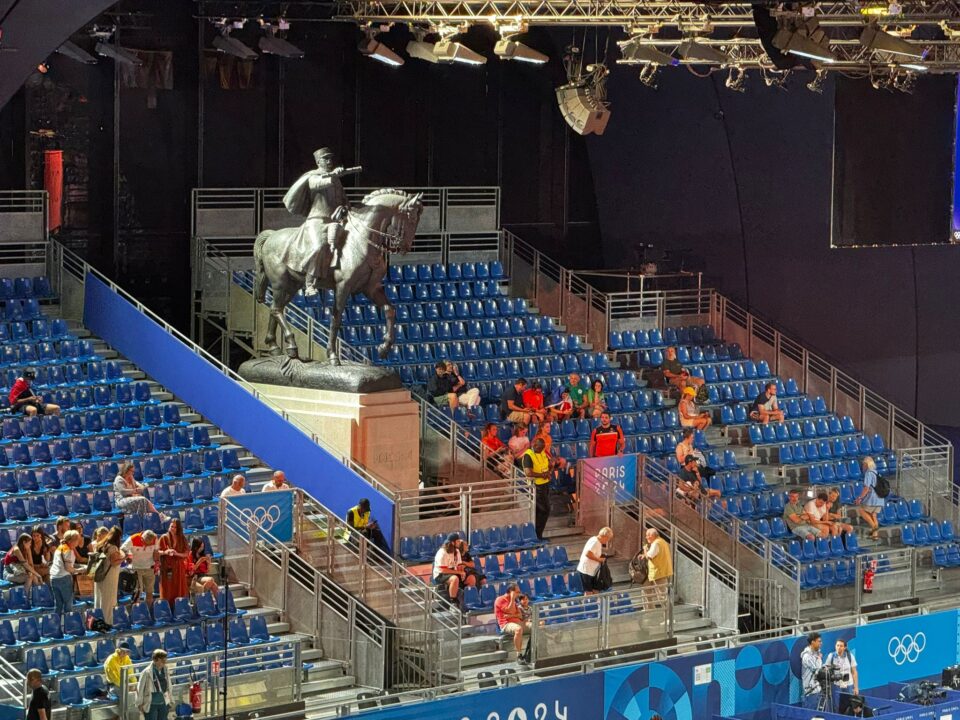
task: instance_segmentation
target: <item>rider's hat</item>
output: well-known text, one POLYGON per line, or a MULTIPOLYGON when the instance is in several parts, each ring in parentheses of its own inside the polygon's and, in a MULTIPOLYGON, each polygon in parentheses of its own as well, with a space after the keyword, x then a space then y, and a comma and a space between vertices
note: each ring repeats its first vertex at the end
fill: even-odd
POLYGON ((318 164, 322 158, 329 157, 333 157, 334 153, 332 149, 325 147, 315 151, 314 156, 315 160, 318 164))

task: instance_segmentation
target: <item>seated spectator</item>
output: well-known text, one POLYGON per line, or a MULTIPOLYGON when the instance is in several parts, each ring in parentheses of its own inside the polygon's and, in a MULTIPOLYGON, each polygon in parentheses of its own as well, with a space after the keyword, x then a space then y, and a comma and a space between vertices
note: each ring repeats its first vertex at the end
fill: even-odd
POLYGON ((440 408, 449 408, 452 412, 457 406, 456 395, 452 392, 453 382, 453 378, 447 373, 445 361, 440 360, 435 363, 435 373, 431 375, 427 382, 427 393, 432 399, 435 405, 440 408))
POLYGON ((665 356, 660 368, 666 381, 670 384, 675 386, 681 390, 687 387, 698 388, 705 383, 702 378, 691 376, 689 372, 685 370, 680 362, 677 358, 677 352, 675 347, 668 347, 665 352, 665 356))
POLYGON ((210 560, 206 553, 204 542, 201 538, 197 537, 191 541, 190 556, 190 562, 188 566, 188 575, 191 593, 195 595, 205 592, 210 592, 217 596, 219 588, 216 581, 210 574, 210 560))
POLYGON ((681 398, 678 404, 678 409, 680 424, 684 427, 688 427, 700 430, 704 430, 712 424, 711 414, 705 411, 703 412, 699 411, 694 401, 697 391, 692 387, 684 387, 681 398))
POLYGON ((482 449, 489 469, 502 475, 512 475, 512 466, 514 458, 508 446, 499 439, 498 432, 498 426, 494 423, 488 423, 484 428, 481 440, 482 449))
POLYGON ((820 535, 839 535, 841 531, 837 523, 829 521, 829 505, 828 494, 825 492, 819 492, 816 496, 808 501, 804 506, 804 510, 812 525, 818 529, 820 535))
POLYGON ((54 415, 60 415, 60 408, 57 404, 46 403, 32 391, 31 384, 36 376, 35 370, 29 368, 24 370, 23 374, 15 380, 8 397, 10 408, 13 413, 23 413, 28 416, 49 414, 54 415))
POLYGON ((604 410, 600 417, 600 424, 594 428, 591 434, 589 446, 589 457, 597 457, 622 455, 624 451, 625 441, 622 429, 617 425, 612 423, 610 413, 604 410))
POLYGON ((531 446, 527 427, 522 424, 516 424, 513 429, 513 436, 508 440, 508 445, 511 455, 518 461, 531 446))
POLYGON ((788 527, 794 535, 803 539, 813 540, 822 535, 827 534, 814 524, 799 500, 799 491, 791 488, 788 492, 788 501, 784 508, 783 519, 788 527))
POLYGON ((678 494, 693 502, 698 502, 702 497, 715 498, 721 497, 722 493, 718 490, 709 487, 708 483, 703 478, 697 459, 694 455, 687 455, 678 477, 680 482, 677 489, 678 494))
POLYGON ((750 418, 763 424, 767 424, 771 421, 776 422, 783 422, 785 417, 784 413, 779 407, 776 393, 777 391, 776 384, 772 382, 766 385, 764 389, 757 397, 751 406, 749 414, 750 418))
POLYGON ((559 422, 571 418, 574 412, 574 406, 570 394, 569 388, 565 387, 560 391, 560 400, 549 408, 549 417, 552 421, 559 422))
POLYGON ((572 417, 583 418, 583 405, 586 389, 581 384, 581 379, 578 373, 574 372, 569 374, 567 387, 572 405, 572 417))
POLYGON ((856 498, 855 502, 859 516, 866 522, 871 529, 870 538, 874 540, 879 540, 879 525, 877 516, 884 506, 884 500, 876 492, 878 477, 876 469, 876 462, 869 456, 862 459, 863 477, 863 492, 856 498))
POLYGON ((390 554, 389 546, 376 520, 371 518, 370 501, 366 497, 358 500, 358 504, 347 511, 346 518, 348 525, 372 542, 377 547, 386 554, 390 554))
POLYGON ((276 470, 273 474, 270 481, 264 484, 260 491, 267 492, 285 490, 290 490, 293 488, 286 479, 285 474, 282 470, 276 470))
POLYGON ((528 409, 531 415, 531 422, 534 418, 538 423, 543 423, 546 416, 546 412, 544 408, 544 396, 541 383, 535 380, 523 393, 523 406, 528 409))
MULTIPOLYGON (((120 686, 122 670, 123 667, 133 666, 130 656, 131 640, 124 639, 118 643, 113 653, 108 656, 104 664, 104 674, 110 695, 115 696, 120 686)), ((136 684, 136 675, 132 668, 127 673, 129 683, 136 684)))
POLYGON ((593 381, 591 388, 585 392, 582 409, 584 416, 588 416, 592 418, 599 418, 602 413, 606 410, 606 404, 602 381, 598 379, 593 381))
POLYGON ((241 474, 237 474, 233 476, 230 484, 221 491, 220 496, 222 498, 226 498, 239 495, 246 494, 245 483, 245 477, 241 474))
POLYGON ((54 546, 41 525, 35 525, 31 530, 31 542, 29 559, 33 568, 43 579, 44 584, 49 581, 50 565, 52 558, 54 546))
POLYGON ((121 551, 130 563, 130 568, 136 573, 137 585, 133 595, 134 601, 142 597, 151 608, 153 604, 159 558, 159 551, 158 539, 155 532, 150 529, 142 532, 133 534, 121 545, 121 551))
POLYGON ((524 406, 523 395, 528 383, 524 378, 518 378, 512 385, 507 387, 502 394, 500 403, 501 419, 517 424, 525 426, 529 424, 535 416, 534 412, 524 406))
POLYGON ((675 451, 677 459, 681 466, 685 465, 686 457, 691 455, 695 457, 699 466, 700 474, 704 479, 708 480, 717 473, 715 470, 708 466, 706 458, 700 450, 694 447, 694 430, 691 428, 684 428, 681 441, 677 445, 675 451))
POLYGON ((496 599, 494 605, 494 613, 497 624, 501 633, 513 636, 514 649, 516 650, 518 664, 525 665, 529 663, 529 642, 526 652, 523 651, 523 636, 530 628, 530 623, 525 621, 517 603, 520 593, 518 585, 513 581, 507 585, 505 594, 496 599))
POLYGON ((126 462, 121 467, 119 473, 113 483, 115 506, 125 514, 146 514, 159 512, 152 502, 144 496, 145 485, 135 480, 134 474, 135 468, 133 462, 126 462))
POLYGON ((518 609, 525 624, 530 625, 532 618, 532 609, 530 606, 530 598, 525 593, 518 596, 516 604, 518 609))
POLYGON ((451 408, 454 409, 457 405, 466 407, 471 417, 473 416, 472 410, 478 407, 481 402, 480 391, 478 387, 468 388, 465 380, 459 373, 457 366, 450 361, 446 361, 445 365, 446 369, 446 373, 450 379, 451 389, 451 408))
POLYGON ((606 560, 604 553, 605 546, 613 539, 613 530, 608 527, 602 527, 597 534, 587 540, 582 550, 577 567, 577 571, 579 575, 586 595, 595 594, 604 588, 595 585, 595 579, 601 566, 606 560))
POLYGON ((447 537, 446 541, 437 551, 434 561, 432 573, 433 584, 446 588, 446 593, 451 603, 455 606, 459 606, 459 593, 465 572, 462 568, 462 561, 459 551, 459 534, 453 533, 447 537))
POLYGON ((845 510, 839 501, 840 495, 839 490, 835 488, 831 488, 827 493, 828 499, 828 511, 825 520, 832 522, 838 529, 836 534, 853 534, 853 526, 847 522, 847 515, 845 510))
POLYGON ((477 569, 476 563, 469 551, 469 543, 464 539, 458 539, 457 545, 461 560, 461 568, 463 571, 463 582, 465 586, 474 587, 481 587, 486 584, 486 576, 477 569))
POLYGON ((31 596, 31 589, 34 584, 44 584, 44 578, 39 571, 34 569, 31 560, 31 553, 32 539, 30 534, 24 533, 19 536, 16 544, 6 554, 3 559, 3 579, 14 584, 23 585, 28 598, 31 596))

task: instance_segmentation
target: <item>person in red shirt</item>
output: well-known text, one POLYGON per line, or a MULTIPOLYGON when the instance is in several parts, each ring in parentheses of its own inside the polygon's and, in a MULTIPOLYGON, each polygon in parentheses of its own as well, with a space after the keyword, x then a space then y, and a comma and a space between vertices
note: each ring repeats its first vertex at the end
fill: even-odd
POLYGON ((31 369, 25 369, 22 376, 17 378, 9 394, 9 404, 13 412, 22 412, 28 416, 48 414, 58 415, 60 411, 60 406, 50 403, 44 403, 41 397, 34 394, 31 385, 37 374, 31 369))
POLYGON ((495 619, 502 634, 513 635, 514 647, 518 654, 518 664, 528 664, 522 654, 522 640, 524 631, 529 629, 530 621, 524 621, 522 614, 517 604, 517 599, 520 594, 518 585, 512 582, 507 585, 506 593, 495 600, 494 607, 495 619))
POLYGON ((544 408, 544 396, 541 383, 535 380, 530 387, 524 391, 522 397, 524 406, 529 409, 536 418, 538 423, 542 423, 546 415, 544 408))
POLYGON ((489 469, 504 475, 512 474, 511 467, 514 459, 507 445, 501 441, 498 435, 498 426, 494 423, 489 423, 485 426, 481 440, 483 453, 486 458, 489 469))
POLYGON ((600 425, 593 429, 590 440, 589 453, 590 457, 599 457, 623 454, 625 444, 624 435, 621 428, 617 425, 611 423, 611 417, 609 412, 605 411, 600 415, 600 425))

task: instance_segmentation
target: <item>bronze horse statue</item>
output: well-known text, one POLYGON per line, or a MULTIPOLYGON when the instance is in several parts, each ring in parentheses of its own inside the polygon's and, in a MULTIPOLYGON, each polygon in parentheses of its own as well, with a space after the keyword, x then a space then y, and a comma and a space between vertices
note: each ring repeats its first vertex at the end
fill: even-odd
MULTIPOLYGON (((339 331, 348 299, 353 293, 363 292, 371 302, 382 309, 386 326, 382 341, 377 347, 379 358, 386 358, 395 340, 395 309, 386 296, 382 281, 387 271, 385 255, 392 252, 407 253, 412 246, 423 207, 420 193, 412 195, 398 189, 381 189, 372 192, 363 198, 361 205, 350 210, 345 221, 346 238, 336 268, 330 269, 331 253, 322 253, 317 274, 318 286, 335 291, 335 301, 332 314, 327 352, 330 364, 339 365, 339 331)), ((268 326, 264 340, 269 352, 274 355, 282 354, 276 340, 276 329, 280 326, 285 352, 291 358, 298 358, 298 350, 294 334, 284 315, 285 306, 305 285, 305 273, 294 271, 284 260, 288 246, 296 236, 298 228, 262 231, 257 237, 254 246, 254 254, 256 277, 254 294, 257 302, 265 302, 268 281, 273 292, 268 326)))

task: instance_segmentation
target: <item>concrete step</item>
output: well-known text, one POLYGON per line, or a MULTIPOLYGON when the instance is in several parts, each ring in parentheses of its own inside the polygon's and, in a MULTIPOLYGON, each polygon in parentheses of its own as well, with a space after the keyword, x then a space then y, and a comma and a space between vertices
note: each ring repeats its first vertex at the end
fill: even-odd
POLYGON ((335 691, 354 688, 356 684, 356 680, 355 676, 349 675, 342 675, 338 676, 330 677, 315 680, 311 679, 303 683, 302 688, 305 702, 310 697, 335 691))

